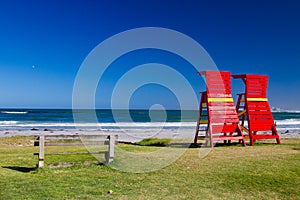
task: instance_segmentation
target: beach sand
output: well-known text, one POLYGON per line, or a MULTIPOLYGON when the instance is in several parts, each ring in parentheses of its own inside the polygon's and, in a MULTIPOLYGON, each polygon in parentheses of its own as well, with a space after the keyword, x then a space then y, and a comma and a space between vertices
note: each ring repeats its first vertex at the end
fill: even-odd
MULTIPOLYGON (((145 138, 181 138, 190 139, 192 143, 194 137, 195 131, 193 128, 177 129, 163 129, 159 130, 153 129, 144 129, 138 128, 136 129, 107 129, 99 130, 101 129, 96 130, 88 129, 83 130, 81 129, 62 129, 58 130, 44 129, 38 130, 40 129, 20 130, 0 130, 0 137, 23 136, 49 135, 73 135, 96 134, 103 134, 105 135, 114 134, 118 135, 118 141, 123 142, 130 142, 132 143, 140 141, 145 138)), ((300 138, 300 133, 298 132, 284 131, 286 132, 279 132, 280 138, 300 138)))
POLYGON ((134 143, 146 138, 190 138, 192 143, 194 135, 194 129, 188 129, 180 130, 172 129, 154 130, 130 129, 120 129, 122 130, 114 129, 92 130, 91 129, 83 130, 74 129, 48 130, 50 129, 42 130, 35 129, 33 130, 0 130, 0 137, 23 136, 49 135, 84 135, 97 134, 110 135, 108 134, 118 135, 118 141, 123 142, 129 142, 134 143))

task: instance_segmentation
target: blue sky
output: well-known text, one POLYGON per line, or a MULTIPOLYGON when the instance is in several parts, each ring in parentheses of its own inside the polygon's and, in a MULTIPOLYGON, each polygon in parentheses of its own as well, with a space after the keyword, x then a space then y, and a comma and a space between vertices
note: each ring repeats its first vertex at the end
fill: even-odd
MULTIPOLYGON (((68 1, 0 0, 0 69, 1 73, 0 84, 1 97, 0 102, 0 108, 71 108, 73 84, 81 64, 92 49, 107 38, 125 30, 142 27, 162 27, 171 29, 184 33, 195 40, 204 47, 213 59, 220 70, 230 71, 234 74, 245 73, 265 74, 269 75, 268 97, 271 105, 279 108, 300 110, 299 77, 300 73, 300 4, 298 0, 270 1, 240 1, 236 0, 220 1, 215 0, 209 1, 192 0, 180 1, 173 0, 107 1, 68 1)), ((115 61, 103 79, 103 86, 97 89, 96 100, 96 106, 100 108, 109 108, 113 86, 124 73, 136 65, 145 63, 154 62, 168 64, 189 78, 194 89, 199 91, 203 90, 203 81, 193 70, 192 66, 179 58, 168 53, 148 50, 143 52, 134 52, 115 61)), ((163 105, 167 108, 176 108, 178 103, 174 95, 169 90, 158 85, 147 85, 137 90, 130 101, 130 108, 148 108, 152 105, 158 103, 163 105)), ((234 80, 233 85, 233 95, 241 89, 242 82, 234 80)))

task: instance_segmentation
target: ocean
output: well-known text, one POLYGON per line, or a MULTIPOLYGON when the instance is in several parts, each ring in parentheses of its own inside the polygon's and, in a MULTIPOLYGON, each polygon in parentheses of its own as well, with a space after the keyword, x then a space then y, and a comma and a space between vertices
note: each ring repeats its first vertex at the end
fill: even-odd
POLYGON ((81 118, 75 122, 77 126, 88 128, 118 128, 118 126, 128 127, 135 126, 142 127, 157 126, 161 127, 162 123, 166 126, 178 126, 178 122, 183 126, 194 126, 196 121, 198 112, 196 111, 191 111, 169 110, 165 111, 153 110, 149 112, 148 110, 129 110, 129 114, 127 110, 112 110, 102 109, 96 110, 97 122, 96 124, 91 116, 93 110, 81 110, 73 111, 70 109, 0 109, 0 130, 27 130, 35 128, 38 129, 73 129, 75 128, 73 112, 74 113, 81 118))
MULTIPOLYGON (((47 129, 52 130, 66 130, 79 128, 92 129, 102 129, 106 130, 123 128, 130 129, 141 129, 141 130, 158 128, 169 129, 173 129, 180 126, 183 129, 190 129, 188 130, 195 129, 198 111, 191 111, 169 110, 165 111, 155 110, 147 111, 149 110, 129 110, 129 114, 127 110, 108 110, 102 109, 96 110, 96 114, 98 123, 93 122, 91 115, 92 110, 80 110, 74 111, 76 114, 81 116, 80 121, 76 120, 76 127, 74 123, 73 111, 70 109, 0 109, 0 131, 17 130, 43 130, 47 129)), ((277 126, 278 132, 282 134, 292 134, 300 137, 300 112, 294 111, 289 112, 274 112, 273 116, 277 126)))

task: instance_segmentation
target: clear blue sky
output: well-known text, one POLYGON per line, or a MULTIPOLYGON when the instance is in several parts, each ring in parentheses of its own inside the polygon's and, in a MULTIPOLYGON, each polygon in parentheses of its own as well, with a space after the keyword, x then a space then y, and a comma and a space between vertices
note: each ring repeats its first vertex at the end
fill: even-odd
MULTIPOLYGON (((1 74, 0 83, 0 108, 70 108, 72 104, 72 93, 73 85, 78 69, 88 53, 102 41, 115 34, 129 29, 148 26, 169 28, 183 33, 194 39, 204 47, 213 59, 220 70, 230 71, 235 74, 240 73, 249 73, 266 74, 270 77, 268 93, 271 105, 286 109, 295 109, 300 110, 300 79, 300 4, 299 0, 265 1, 252 0, 246 1, 237 0, 219 1, 184 0, 186 1, 166 0, 109 1, 102 0, 68 1, 0 0, 0 70, 1 74)), ((177 103, 170 91, 157 85, 148 85, 138 90, 133 96, 131 103, 132 108, 148 107, 152 104, 161 103, 168 108, 175 108, 177 103)), ((186 67, 180 70, 180 61, 170 61, 169 55, 165 53, 152 52, 141 57, 138 51, 131 59, 126 58, 118 60, 114 65, 126 66, 156 61, 172 65, 177 63, 177 69, 189 76, 195 89, 201 91, 202 83, 200 78, 186 67)), ((112 72, 107 74, 105 88, 96 96, 97 108, 109 108, 111 89, 123 71, 118 69, 118 73, 112 72)), ((238 81, 233 81, 234 93, 242 83, 238 81)))

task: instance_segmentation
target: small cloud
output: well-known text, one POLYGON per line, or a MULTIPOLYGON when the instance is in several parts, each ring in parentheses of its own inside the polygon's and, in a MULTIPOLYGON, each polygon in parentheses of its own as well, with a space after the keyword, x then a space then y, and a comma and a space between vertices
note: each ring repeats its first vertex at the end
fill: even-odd
POLYGON ((32 65, 32 69, 35 69, 35 65, 32 65))

